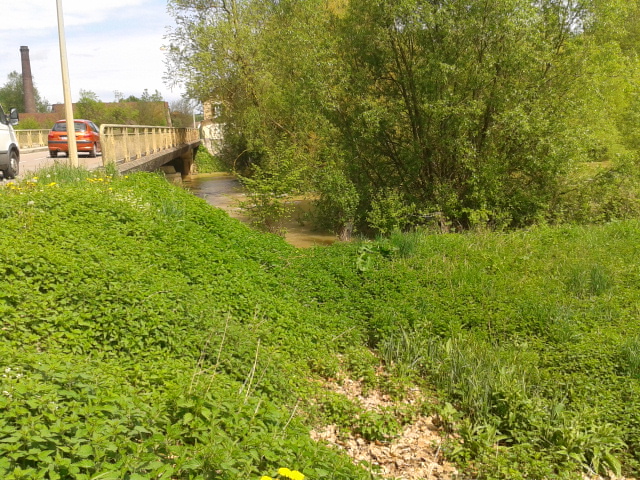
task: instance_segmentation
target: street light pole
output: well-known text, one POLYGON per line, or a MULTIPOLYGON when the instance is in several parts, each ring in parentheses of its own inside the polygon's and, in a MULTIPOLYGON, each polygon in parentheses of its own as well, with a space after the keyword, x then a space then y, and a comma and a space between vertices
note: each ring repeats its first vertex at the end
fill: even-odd
POLYGON ((73 107, 70 88, 66 47, 66 43, 64 29, 64 21, 61 0, 56 0, 57 6, 58 27, 62 76, 67 130, 68 152, 69 161, 73 167, 78 167, 79 163, 78 158, 74 119, 73 116, 73 107))

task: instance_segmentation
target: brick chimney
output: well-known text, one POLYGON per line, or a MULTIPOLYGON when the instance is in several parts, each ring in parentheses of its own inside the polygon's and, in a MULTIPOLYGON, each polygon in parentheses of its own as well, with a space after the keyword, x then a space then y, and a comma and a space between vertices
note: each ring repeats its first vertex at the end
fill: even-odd
POLYGON ((27 46, 21 46, 20 48, 22 63, 22 75, 24 95, 24 101, 25 113, 36 113, 36 108, 33 83, 30 64, 29 49, 27 46))

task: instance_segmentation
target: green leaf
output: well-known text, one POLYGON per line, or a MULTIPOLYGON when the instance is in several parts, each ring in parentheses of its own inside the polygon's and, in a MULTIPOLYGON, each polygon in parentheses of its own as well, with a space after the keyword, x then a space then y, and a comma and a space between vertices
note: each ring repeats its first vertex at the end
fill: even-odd
POLYGON ((203 467, 203 462, 200 460, 196 459, 190 459, 181 464, 180 467, 183 470, 197 470, 203 467))
POLYGON ((91 446, 85 444, 80 446, 76 452, 76 454, 80 457, 85 458, 90 456, 93 455, 93 450, 91 446))
POLYGON ((118 480, 122 478, 121 474, 119 472, 115 471, 104 471, 100 473, 95 475, 96 476, 91 477, 91 480, 118 480))

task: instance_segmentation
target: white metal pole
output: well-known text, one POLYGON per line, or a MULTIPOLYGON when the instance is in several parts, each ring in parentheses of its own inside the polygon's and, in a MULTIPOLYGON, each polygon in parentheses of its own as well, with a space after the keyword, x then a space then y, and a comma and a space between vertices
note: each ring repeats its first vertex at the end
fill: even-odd
POLYGON ((73 113, 73 107, 70 87, 65 36, 64 29, 64 21, 61 0, 57 0, 57 5, 58 27, 62 75, 66 123, 67 127, 68 155, 70 164, 75 167, 79 165, 73 113))

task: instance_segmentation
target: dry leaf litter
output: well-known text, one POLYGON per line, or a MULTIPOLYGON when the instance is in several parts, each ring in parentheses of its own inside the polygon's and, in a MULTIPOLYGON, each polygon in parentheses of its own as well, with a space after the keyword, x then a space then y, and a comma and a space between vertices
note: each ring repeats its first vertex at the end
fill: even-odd
MULTIPOLYGON (((369 441, 357 435, 338 430, 337 425, 328 425, 323 428, 311 430, 311 437, 316 441, 321 441, 342 450, 357 462, 365 462, 378 469, 381 476, 398 480, 455 480, 464 478, 453 465, 444 460, 441 450, 444 432, 434 424, 434 416, 418 416, 409 424, 405 425, 401 433, 389 443, 369 441)), ((358 402, 362 408, 368 411, 380 412, 385 409, 397 406, 397 402, 392 400, 390 396, 374 390, 364 394, 361 382, 345 378, 338 381, 329 381, 324 383, 325 387, 336 393, 342 394, 350 400, 358 402)), ((415 405, 420 399, 419 389, 413 389, 402 403, 406 405, 415 405)), ((606 477, 585 475, 583 480, 638 480, 631 477, 606 477)))
MULTIPOLYGON (((336 425, 330 425, 310 432, 315 441, 323 441, 344 451, 357 462, 366 462, 378 469, 381 476, 401 480, 452 480, 458 478, 458 471, 454 466, 444 460, 440 449, 443 439, 433 421, 433 417, 417 416, 413 422, 405 426, 400 434, 388 443, 366 440, 358 435, 339 433, 336 425)), ((324 385, 334 392, 344 395, 352 401, 358 402, 364 410, 380 412, 397 405, 389 396, 376 391, 372 391, 364 395, 361 382, 343 378, 340 382, 329 381, 324 385)), ((418 389, 414 389, 402 403, 409 405, 413 405, 420 400, 418 389)))

